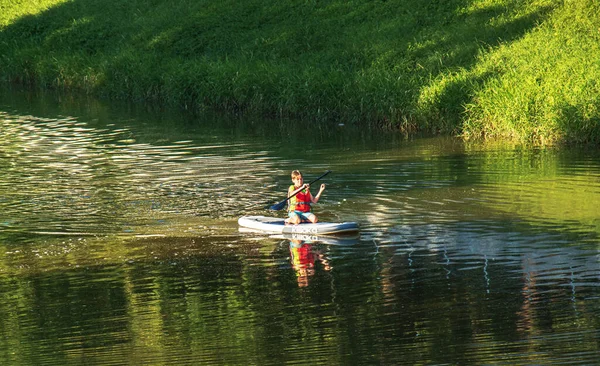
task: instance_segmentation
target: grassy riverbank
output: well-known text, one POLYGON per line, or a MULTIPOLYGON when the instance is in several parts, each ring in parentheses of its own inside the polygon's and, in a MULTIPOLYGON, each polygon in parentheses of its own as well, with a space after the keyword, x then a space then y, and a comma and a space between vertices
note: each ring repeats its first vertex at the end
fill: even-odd
POLYGON ((459 134, 469 138, 499 138, 528 143, 600 142, 600 85, 600 49, 600 7, 592 0, 450 0, 442 3, 402 0, 374 1, 317 1, 260 0, 212 2, 208 1, 74 0, 40 0, 33 2, 9 0, 0 5, 0 80, 77 91, 117 98, 169 104, 195 110, 207 108, 272 116, 390 126, 408 131, 416 130, 459 134))

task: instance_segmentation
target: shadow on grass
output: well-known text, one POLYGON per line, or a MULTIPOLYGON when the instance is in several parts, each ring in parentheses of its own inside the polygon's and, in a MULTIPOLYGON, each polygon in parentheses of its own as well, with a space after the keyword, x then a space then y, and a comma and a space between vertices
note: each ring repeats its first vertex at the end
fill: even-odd
POLYGON ((596 117, 589 117, 580 107, 572 105, 564 105, 561 109, 559 122, 561 130, 565 132, 564 140, 580 144, 587 144, 598 145, 600 142, 600 137, 599 133, 600 129, 600 119, 596 117))

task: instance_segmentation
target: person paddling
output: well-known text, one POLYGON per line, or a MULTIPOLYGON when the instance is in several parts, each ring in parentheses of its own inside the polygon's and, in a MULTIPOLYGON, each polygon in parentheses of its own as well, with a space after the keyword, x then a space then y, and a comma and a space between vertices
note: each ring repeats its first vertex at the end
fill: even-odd
POLYGON ((310 185, 303 182, 303 176, 299 170, 294 170, 291 174, 291 179, 294 184, 289 187, 288 192, 288 197, 292 197, 288 201, 288 217, 285 221, 286 224, 298 225, 302 222, 307 222, 316 223, 318 220, 315 214, 311 212, 311 204, 316 203, 319 201, 321 195, 325 188, 325 184, 321 184, 319 191, 315 197, 310 191, 310 185))

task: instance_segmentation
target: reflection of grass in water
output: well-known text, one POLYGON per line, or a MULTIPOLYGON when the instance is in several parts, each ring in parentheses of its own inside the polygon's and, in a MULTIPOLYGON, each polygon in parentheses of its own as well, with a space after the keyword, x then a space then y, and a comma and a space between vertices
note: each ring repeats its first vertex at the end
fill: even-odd
POLYGON ((381 226, 430 222, 447 222, 477 220, 517 220, 538 225, 554 225, 570 230, 600 232, 597 210, 597 203, 599 198, 597 154, 578 150, 566 151, 547 149, 536 150, 518 149, 508 146, 471 144, 432 144, 420 146, 416 144, 402 149, 360 152, 353 154, 353 171, 361 174, 340 172, 336 180, 336 192, 328 192, 325 202, 330 198, 334 203, 333 207, 324 206, 319 209, 323 215, 357 219, 356 207, 362 207, 365 217, 375 225, 381 226), (337 197, 344 197, 348 201, 341 201, 337 197))
POLYGON ((572 179, 564 183, 553 179, 516 182, 507 182, 497 186, 487 187, 486 189, 493 192, 499 202, 490 206, 494 209, 510 213, 525 220, 534 222, 539 221, 568 226, 575 225, 592 228, 596 233, 600 234, 600 220, 598 220, 598 202, 600 198, 600 194, 598 190, 596 177, 581 177, 576 180, 572 179))
POLYGON ((490 201, 483 200, 483 204, 493 209, 511 214, 528 221, 542 221, 568 226, 573 224, 593 228, 596 232, 600 232, 597 211, 597 203, 600 198, 600 190, 598 189, 599 169, 595 152, 578 150, 562 151, 550 149, 528 150, 512 149, 508 147, 470 145, 466 148, 483 152, 472 156, 473 169, 479 174, 478 183, 475 188, 494 198, 490 201))

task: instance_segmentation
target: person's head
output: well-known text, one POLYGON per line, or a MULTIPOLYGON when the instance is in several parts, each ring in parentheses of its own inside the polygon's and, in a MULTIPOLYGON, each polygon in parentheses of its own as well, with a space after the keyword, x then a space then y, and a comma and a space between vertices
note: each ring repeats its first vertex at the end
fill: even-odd
POLYGON ((303 178, 301 172, 298 170, 293 170, 291 174, 291 178, 294 184, 299 187, 300 186, 303 184, 303 178))

